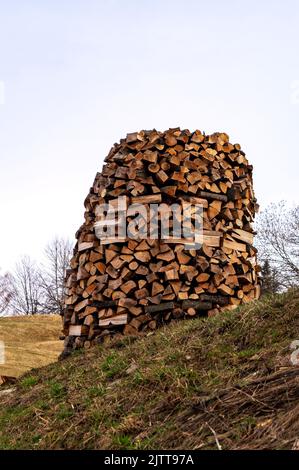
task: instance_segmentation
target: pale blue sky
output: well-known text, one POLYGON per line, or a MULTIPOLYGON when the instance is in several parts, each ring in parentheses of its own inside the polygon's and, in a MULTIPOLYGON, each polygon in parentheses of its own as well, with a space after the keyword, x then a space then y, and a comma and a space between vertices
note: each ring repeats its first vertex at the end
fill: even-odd
POLYGON ((38 259, 44 246, 55 234, 72 237, 83 220, 83 201, 111 146, 128 132, 155 127, 160 130, 178 126, 192 130, 198 128, 205 132, 224 131, 229 134, 233 143, 239 142, 253 165, 256 194, 261 205, 284 198, 297 203, 299 199, 298 169, 299 83, 299 2, 295 0, 274 1, 270 0, 151 1, 147 0, 64 0, 38 1, 20 0, 0 1, 0 82, 4 82, 5 100, 0 106, 0 210, 1 220, 0 243, 0 267, 10 269, 19 256, 26 253, 38 259))

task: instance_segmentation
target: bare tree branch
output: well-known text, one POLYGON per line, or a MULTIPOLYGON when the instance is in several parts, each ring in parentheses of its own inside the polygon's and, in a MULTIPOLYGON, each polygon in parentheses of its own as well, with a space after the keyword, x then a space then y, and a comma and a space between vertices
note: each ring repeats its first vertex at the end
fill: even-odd
POLYGON ((63 314, 64 287, 64 281, 66 269, 68 268, 70 259, 72 255, 72 245, 70 241, 62 238, 54 238, 47 246, 45 250, 47 261, 47 263, 41 271, 41 276, 40 281, 44 296, 44 313, 56 313, 63 314))
POLYGON ((7 313, 10 304, 13 296, 13 287, 12 276, 8 273, 3 274, 5 275, 0 275, 0 315, 7 313))
POLYGON ((11 303, 11 308, 14 314, 22 314, 31 315, 39 313, 42 313, 43 297, 43 293, 40 284, 40 271, 36 263, 27 256, 24 256, 16 266, 14 274, 12 277, 13 289, 13 293, 11 303))
POLYGON ((259 258, 262 263, 268 260, 276 270, 280 283, 283 288, 288 288, 299 284, 299 207, 289 208, 285 202, 283 201, 277 204, 272 204, 258 216, 256 224, 257 234, 256 241, 259 252, 259 258))

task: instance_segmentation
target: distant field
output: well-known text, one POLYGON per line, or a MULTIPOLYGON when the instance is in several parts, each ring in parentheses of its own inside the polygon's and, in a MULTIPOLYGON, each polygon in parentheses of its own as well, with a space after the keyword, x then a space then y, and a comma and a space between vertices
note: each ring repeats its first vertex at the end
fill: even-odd
POLYGON ((3 341, 5 345, 5 364, 0 364, 0 375, 17 377, 30 369, 40 367, 56 361, 63 347, 63 342, 58 339, 61 328, 61 317, 58 315, 38 315, 36 316, 8 317, 0 318, 0 341, 3 341))

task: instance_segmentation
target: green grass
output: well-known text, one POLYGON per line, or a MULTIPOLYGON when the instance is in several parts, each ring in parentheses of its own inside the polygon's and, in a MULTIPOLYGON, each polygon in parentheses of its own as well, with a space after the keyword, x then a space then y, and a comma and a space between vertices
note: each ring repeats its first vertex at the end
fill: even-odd
POLYGON ((38 382, 38 378, 34 376, 31 376, 29 375, 20 380, 20 383, 21 387, 25 388, 29 388, 37 384, 38 382))
MULTIPOLYGON (((262 444, 262 438, 272 435, 269 426, 280 423, 293 407, 293 388, 278 400, 281 387, 268 399, 266 394, 259 400, 259 393, 264 393, 263 384, 252 389, 251 382, 258 379, 265 380, 277 371, 290 370, 289 347, 292 340, 299 339, 299 292, 293 291, 288 293, 270 297, 209 319, 200 318, 171 324, 152 335, 136 341, 125 338, 113 346, 98 346, 75 355, 60 363, 55 363, 27 374, 17 382, 15 391, 8 396, 0 397, 0 449, 11 449, 215 449, 216 443, 211 428, 215 431, 223 448, 239 448, 249 443, 255 448, 262 444), (129 372, 132 365, 136 366, 129 372)), ((276 431, 276 441, 269 437, 268 448, 290 448, 298 434, 288 425, 280 424, 280 431, 276 431)))
POLYGON ((125 359, 125 358, 120 359, 119 354, 118 356, 117 352, 112 352, 111 354, 106 357, 102 364, 102 371, 105 373, 106 377, 111 379, 121 374, 127 366, 128 365, 125 359))
POLYGON ((60 383, 54 381, 50 381, 49 386, 49 393, 52 398, 57 399, 64 398, 67 393, 67 391, 64 385, 60 383))

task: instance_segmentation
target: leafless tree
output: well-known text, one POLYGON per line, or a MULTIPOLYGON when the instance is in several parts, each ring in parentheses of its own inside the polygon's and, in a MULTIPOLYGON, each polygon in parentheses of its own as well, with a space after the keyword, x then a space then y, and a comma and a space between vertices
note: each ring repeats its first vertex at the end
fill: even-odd
POLYGON ((65 272, 69 265, 70 259, 72 255, 72 245, 70 241, 66 239, 55 237, 47 246, 45 250, 46 260, 46 264, 41 271, 41 275, 40 279, 41 285, 43 291, 44 313, 56 313, 63 314, 64 284, 65 272))
POLYGON ((277 204, 272 204, 263 211, 258 217, 256 224, 257 235, 256 239, 256 243, 259 250, 259 256, 260 262, 269 261, 272 267, 276 270, 279 281, 282 288, 287 288, 299 285, 299 206, 291 208, 283 201, 277 204))
POLYGON ((43 297, 43 293, 40 284, 40 271, 36 263, 27 256, 24 256, 16 266, 15 271, 12 277, 13 287, 13 292, 10 304, 10 308, 13 314, 18 314, 33 315, 38 313, 42 313, 43 297))
POLYGON ((7 312, 8 308, 13 296, 13 281, 12 276, 8 273, 3 274, 5 275, 0 275, 0 315, 4 314, 7 312))

